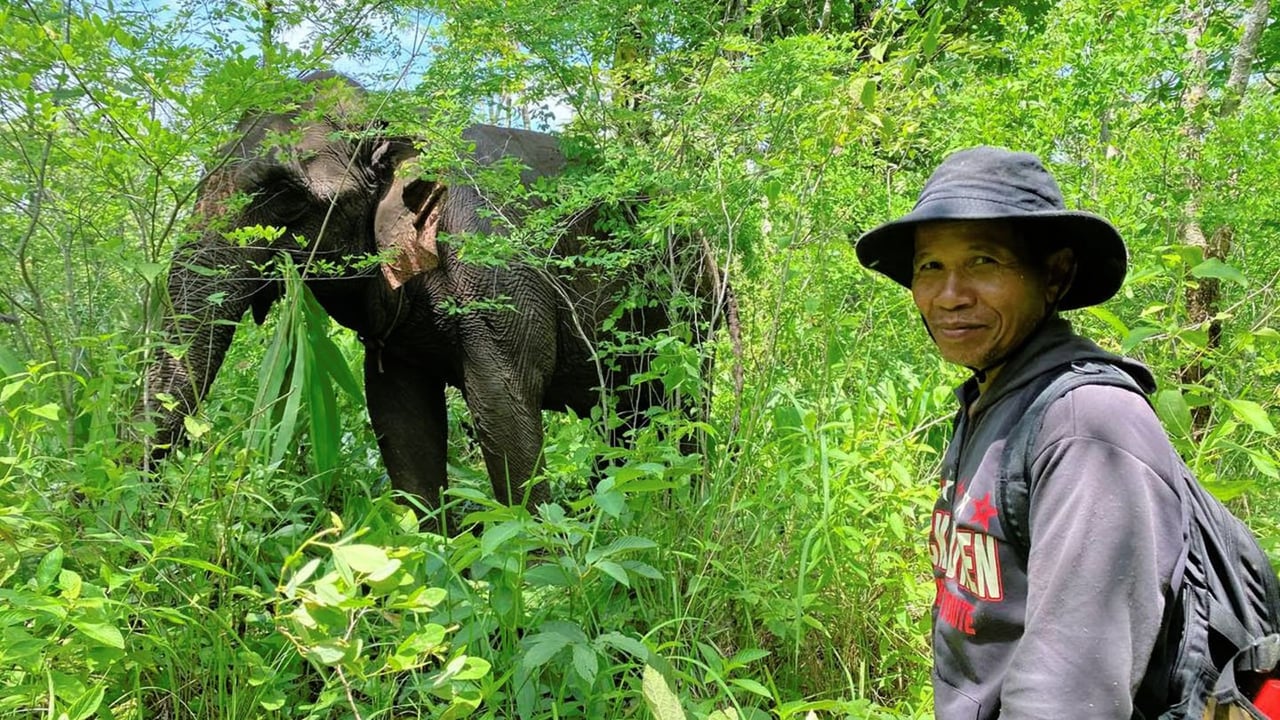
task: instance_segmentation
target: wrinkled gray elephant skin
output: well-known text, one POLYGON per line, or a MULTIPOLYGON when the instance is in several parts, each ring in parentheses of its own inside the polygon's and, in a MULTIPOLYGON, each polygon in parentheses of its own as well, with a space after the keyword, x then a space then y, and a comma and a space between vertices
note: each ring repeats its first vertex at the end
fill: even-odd
MULTIPOLYGON (((291 253, 300 265, 313 256, 340 265, 381 252, 388 262, 373 271, 355 269, 307 282, 318 300, 337 322, 357 332, 366 346, 365 379, 369 415, 393 486, 437 508, 446 482, 446 384, 462 389, 496 496, 501 502, 535 505, 546 498, 545 487, 523 488, 540 463, 543 438, 541 411, 570 409, 585 417, 601 400, 601 376, 592 351, 625 283, 580 270, 549 271, 526 263, 487 268, 462 262, 446 237, 464 233, 506 234, 530 208, 494 207, 488 197, 458 174, 423 180, 414 173, 396 173, 416 152, 410 142, 389 138, 355 140, 345 125, 363 96, 357 85, 337 76, 316 76, 316 104, 331 97, 324 121, 302 120, 299 112, 246 116, 223 162, 202 180, 195 209, 201 237, 176 251, 168 284, 173 313, 164 324, 168 340, 187 349, 178 357, 165 351, 148 373, 138 413, 157 422, 149 457, 159 458, 181 437, 183 416, 193 413, 215 378, 242 315, 249 309, 260 324, 281 286, 261 270, 281 253, 291 253), (239 246, 225 240, 227 230, 254 225, 284 227, 282 239, 268 245, 239 246), (292 132, 297 142, 283 148, 267 139, 292 132), (164 392, 178 401, 167 411, 155 399, 164 392), (444 308, 470 305, 479 309, 450 313, 444 308), (239 195, 253 198, 245 205, 228 202, 239 195), (507 307, 491 307, 499 297, 507 307)), ((553 135, 481 125, 463 132, 480 166, 511 157, 524 166, 522 182, 561 172, 566 162, 553 135)), ((687 285, 708 303, 732 302, 708 253, 696 248, 687 285)), ((567 218, 552 255, 573 255, 581 242, 609 242, 590 211, 567 218)), ((659 398, 652 387, 618 391, 618 412, 635 418, 659 398)), ((624 312, 619 327, 660 333, 670 322, 660 310, 624 312)), ((644 366, 644 358, 631 358, 603 377, 607 387, 619 388, 644 366)))

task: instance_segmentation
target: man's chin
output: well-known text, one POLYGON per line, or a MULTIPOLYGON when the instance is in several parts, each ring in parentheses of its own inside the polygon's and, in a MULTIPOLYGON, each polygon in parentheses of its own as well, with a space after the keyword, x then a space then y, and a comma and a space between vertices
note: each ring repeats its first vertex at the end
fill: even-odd
POLYGON ((952 350, 939 346, 940 352, 944 360, 950 363, 972 369, 981 369, 987 360, 987 354, 966 350, 956 349, 952 350))

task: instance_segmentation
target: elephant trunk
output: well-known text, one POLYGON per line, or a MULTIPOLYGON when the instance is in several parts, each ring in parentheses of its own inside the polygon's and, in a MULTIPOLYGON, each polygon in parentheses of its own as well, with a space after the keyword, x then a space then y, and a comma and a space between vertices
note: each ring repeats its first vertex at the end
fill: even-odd
POLYGON ((194 414, 199 403, 205 396, 223 362, 239 320, 252 304, 256 316, 263 315, 274 296, 266 297, 266 284, 261 274, 261 253, 228 245, 220 238, 214 239, 207 233, 201 240, 181 248, 176 252, 168 280, 169 310, 164 320, 164 339, 156 360, 148 370, 142 395, 134 412, 135 420, 150 419, 155 423, 156 433, 144 441, 144 463, 162 459, 182 436, 185 417, 194 414))

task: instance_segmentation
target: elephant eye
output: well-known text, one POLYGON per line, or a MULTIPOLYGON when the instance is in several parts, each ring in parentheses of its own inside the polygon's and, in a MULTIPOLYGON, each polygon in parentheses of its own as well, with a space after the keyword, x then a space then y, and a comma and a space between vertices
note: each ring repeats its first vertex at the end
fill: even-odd
POLYGON ((283 225, 298 219, 309 211, 314 204, 311 193, 305 186, 283 169, 260 177, 248 191, 253 197, 251 209, 255 216, 262 219, 263 224, 283 225))

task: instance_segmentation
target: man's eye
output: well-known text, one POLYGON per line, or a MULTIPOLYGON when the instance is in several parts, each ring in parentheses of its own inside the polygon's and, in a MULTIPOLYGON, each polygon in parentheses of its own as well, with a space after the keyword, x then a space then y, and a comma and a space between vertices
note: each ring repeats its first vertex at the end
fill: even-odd
POLYGON ((940 266, 938 262, 934 261, 926 261, 917 264, 916 269, 917 273, 938 269, 940 266))

